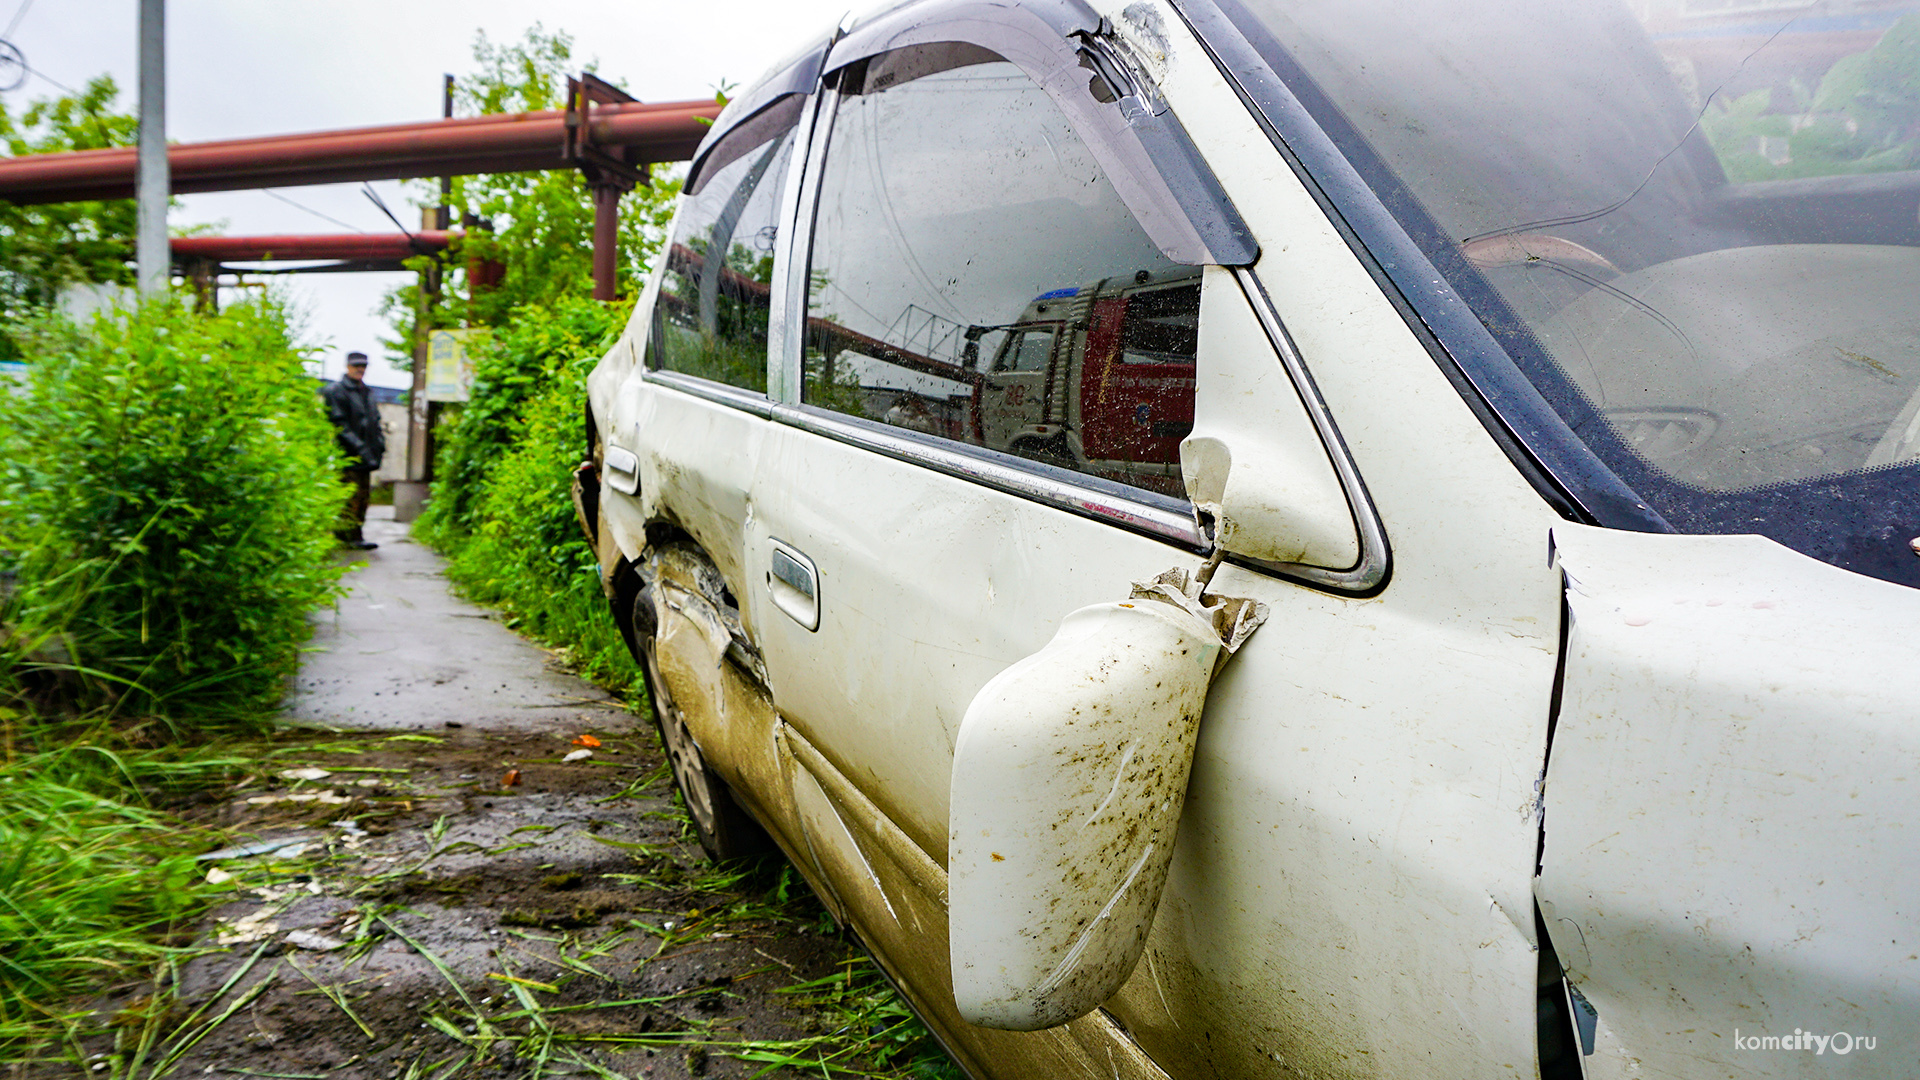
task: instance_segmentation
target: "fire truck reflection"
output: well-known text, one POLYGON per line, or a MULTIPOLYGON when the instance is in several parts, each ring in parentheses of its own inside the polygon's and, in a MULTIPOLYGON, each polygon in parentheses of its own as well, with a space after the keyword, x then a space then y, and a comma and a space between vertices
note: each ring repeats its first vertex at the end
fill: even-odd
POLYGON ((1183 267, 1172 273, 1147 273, 1050 291, 1031 300, 1015 322, 971 325, 957 332, 958 348, 916 350, 857 333, 827 318, 810 318, 807 400, 885 423, 1001 451, 1177 497, 1184 495, 1179 470, 1179 443, 1192 429, 1199 290, 1198 271, 1183 267))

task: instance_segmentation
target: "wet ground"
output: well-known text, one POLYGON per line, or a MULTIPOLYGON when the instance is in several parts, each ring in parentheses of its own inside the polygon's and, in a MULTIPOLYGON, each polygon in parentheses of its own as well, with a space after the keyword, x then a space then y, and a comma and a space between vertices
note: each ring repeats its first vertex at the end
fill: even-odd
POLYGON ((389 521, 369 523, 380 548, 348 578, 353 591, 323 620, 287 715, 304 726, 260 747, 258 770, 190 813, 229 830, 229 844, 197 865, 232 897, 203 920, 184 959, 150 985, 121 987, 107 1006, 120 1012, 115 1035, 84 1047, 93 1076, 223 1075, 358 1080, 556 1076, 678 1077, 956 1075, 789 869, 778 863, 725 872, 706 865, 676 803, 652 727, 447 590, 435 557, 389 521))

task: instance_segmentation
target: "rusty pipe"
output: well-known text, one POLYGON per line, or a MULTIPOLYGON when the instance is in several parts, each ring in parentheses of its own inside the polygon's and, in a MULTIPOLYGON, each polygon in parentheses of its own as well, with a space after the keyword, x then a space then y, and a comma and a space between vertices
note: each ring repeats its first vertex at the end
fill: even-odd
POLYGON ((282 261, 404 259, 425 250, 443 250, 462 233, 427 229, 413 234, 303 234, 226 237, 210 236, 173 238, 170 243, 174 259, 200 259, 216 262, 259 262, 282 261))
MULTIPOLYGON (((564 113, 549 111, 171 146, 169 152, 175 193, 461 174, 531 171, 569 167, 563 156, 564 113)), ((137 152, 132 147, 25 156, 0 161, 0 197, 19 205, 49 202, 130 198, 137 152)), ((591 122, 593 141, 601 147, 624 147, 636 164, 684 160, 698 147, 719 107, 712 100, 596 107, 591 122)))

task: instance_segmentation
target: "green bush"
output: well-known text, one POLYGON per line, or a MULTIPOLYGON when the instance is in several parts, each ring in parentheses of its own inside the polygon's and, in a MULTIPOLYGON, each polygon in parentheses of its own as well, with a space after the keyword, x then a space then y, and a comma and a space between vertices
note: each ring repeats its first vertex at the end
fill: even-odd
POLYGON ((585 453, 584 408, 587 375, 623 329, 629 306, 563 298, 550 306, 530 305, 518 309, 478 360, 470 402, 441 428, 433 495, 418 525, 420 536, 449 555, 449 575, 472 599, 506 608, 515 627, 569 651, 576 669, 594 681, 619 689, 631 688, 636 674, 601 590, 596 556, 576 522, 570 496, 570 475, 585 453))
POLYGON ((308 633, 307 614, 334 595, 340 570, 327 558, 342 499, 331 433, 280 304, 267 298, 205 318, 168 299, 133 310, 104 312, 82 326, 51 318, 32 326, 27 384, 0 396, 0 549, 18 580, 0 616, 6 624, 0 658, 15 692, 43 711, 164 719, 173 726, 262 715, 276 706, 308 633))

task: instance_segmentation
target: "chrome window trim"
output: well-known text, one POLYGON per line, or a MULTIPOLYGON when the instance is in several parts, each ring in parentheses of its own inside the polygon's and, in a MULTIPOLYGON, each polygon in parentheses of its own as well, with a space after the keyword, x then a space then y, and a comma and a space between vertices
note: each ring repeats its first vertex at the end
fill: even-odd
MULTIPOLYGON (((1013 495, 1207 554, 1215 547, 1204 533, 1190 507, 1183 512, 1150 496, 1135 498, 1086 482, 1094 478, 995 451, 810 406, 764 400, 731 387, 669 372, 648 372, 649 379, 725 404, 730 404, 811 433, 1013 495)), ((1250 270, 1234 267, 1233 272, 1305 408, 1347 498, 1360 545, 1360 559, 1354 566, 1341 569, 1265 561, 1228 553, 1229 562, 1319 589, 1363 598, 1383 591, 1391 576, 1391 552, 1382 521, 1331 412, 1258 277, 1250 270)))
POLYGON ((808 279, 822 168, 839 96, 832 87, 819 86, 796 137, 805 136, 804 153, 794 155, 794 171, 789 177, 791 192, 783 191, 783 199, 792 194, 791 208, 783 201, 782 212, 789 236, 776 249, 775 285, 769 335, 768 393, 771 400, 784 404, 798 404, 803 400, 803 372, 808 296, 808 279))
POLYGON ((773 414, 773 403, 765 396, 730 385, 677 372, 658 369, 644 369, 643 381, 676 390, 716 403, 751 413, 762 418, 770 418, 773 414))
MULTIPOLYGON (((927 468, 966 481, 1120 527, 1204 553, 1209 547, 1190 512, 1104 490, 1083 482, 1089 478, 982 447, 975 447, 810 406, 774 404, 771 418, 816 435, 927 468)), ((1167 504, 1180 502, 1166 497, 1167 504)))
POLYGON ((1381 519, 1334 418, 1256 273, 1244 268, 1232 268, 1235 275, 1308 414, 1344 492, 1355 523, 1360 549, 1359 561, 1352 567, 1336 570, 1302 564, 1276 563, 1229 554, 1227 561, 1339 593, 1368 597, 1384 589, 1391 574, 1391 552, 1381 519))

